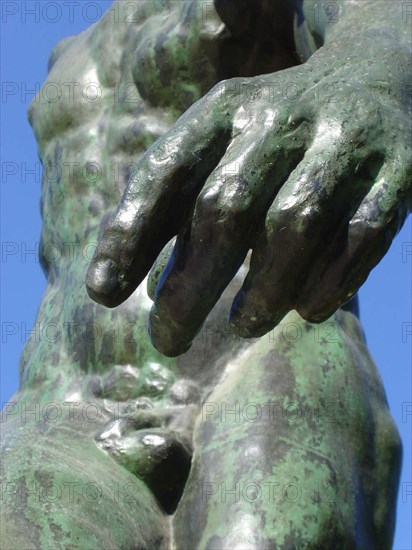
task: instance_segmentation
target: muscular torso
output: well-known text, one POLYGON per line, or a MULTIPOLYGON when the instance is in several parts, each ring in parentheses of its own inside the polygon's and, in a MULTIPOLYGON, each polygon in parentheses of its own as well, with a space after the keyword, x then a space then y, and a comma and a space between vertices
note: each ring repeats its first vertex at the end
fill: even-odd
MULTIPOLYGON (((250 548, 330 547, 328 541, 341 548, 390 547, 400 451, 398 436, 389 413, 379 375, 368 354, 358 321, 349 313, 341 312, 319 327, 304 322, 292 311, 273 332, 259 341, 241 340, 227 328, 226 319, 232 298, 245 274, 240 272, 223 295, 188 352, 177 358, 165 358, 152 347, 147 332, 147 316, 151 305, 144 283, 123 305, 110 310, 89 300, 85 286, 86 272, 103 224, 116 206, 131 172, 143 153, 193 103, 223 78, 273 72, 297 63, 287 30, 291 20, 284 21, 286 2, 269 0, 197 1, 150 0, 139 2, 116 2, 103 19, 82 34, 59 43, 52 54, 49 78, 29 109, 44 168, 42 196, 43 229, 42 234, 43 263, 49 283, 37 319, 38 328, 22 355, 20 401, 29 408, 36 403, 77 402, 76 414, 51 427, 45 419, 27 424, 16 413, 4 439, 11 481, 34 472, 38 479, 89 481, 138 486, 138 499, 130 505, 103 499, 96 507, 80 500, 44 513, 58 539, 55 518, 74 532, 84 519, 100 531, 89 540, 114 541, 113 548, 239 548, 250 542, 250 548), (283 502, 244 500, 227 505, 225 499, 204 500, 201 488, 205 481, 230 488, 239 481, 286 486, 333 488, 338 498, 332 501, 293 499, 283 502), (172 523, 164 520, 163 489, 158 487, 159 473, 169 489, 175 483, 178 506, 172 523), (255 423, 243 415, 248 405, 259 406, 273 402, 282 413, 255 423), (84 416, 85 404, 104 404, 107 413, 94 420, 84 416), (292 403, 305 413, 300 423, 286 423, 284 413, 292 403), (185 445, 188 482, 173 460, 185 445), (304 411, 324 412, 331 403, 336 417, 314 420, 304 411), (133 479, 103 453, 96 453, 95 438, 99 445, 134 475, 133 479), (222 418, 222 410, 232 419, 235 403, 243 413, 233 423, 222 418), (137 410, 111 409, 120 403, 137 406, 137 410), (113 418, 113 411, 123 413, 120 421, 113 418), (74 510, 73 522, 67 520, 68 510, 74 510), (92 515, 103 510, 105 517, 92 515), (111 526, 121 524, 119 533, 111 526)), ((22 516, 22 503, 17 497, 7 518, 12 530, 7 535, 16 547, 16 532, 23 541, 43 536, 34 517, 43 518, 36 503, 36 513, 22 516)))
MULTIPOLYGON (((39 144, 39 152, 44 168, 42 196, 43 229, 42 234, 42 258, 49 282, 38 318, 44 338, 28 344, 22 360, 23 380, 29 383, 52 378, 60 365, 67 373, 102 373, 118 365, 130 364, 140 369, 145 365, 161 363, 177 375, 203 380, 213 377, 213 367, 221 358, 249 344, 229 333, 224 326, 230 301, 223 298, 190 352, 180 359, 166 359, 151 347, 147 334, 146 319, 150 303, 144 285, 122 306, 109 310, 91 301, 85 291, 84 279, 100 229, 116 206, 132 171, 144 151, 177 120, 181 114, 215 84, 225 78, 242 75, 247 76, 282 69, 297 62, 291 43, 293 38, 267 32, 268 21, 285 29, 285 10, 272 10, 274 4, 265 2, 243 4, 243 12, 237 10, 235 4, 226 12, 216 3, 221 15, 227 19, 230 30, 216 11, 214 4, 188 0, 170 2, 149 0, 133 3, 134 11, 124 11, 124 2, 115 3, 100 21, 78 36, 66 39, 52 52, 48 79, 30 107, 29 116, 39 144), (242 30, 241 19, 253 18, 242 30), (51 364, 46 375, 43 364, 51 364), (254 13, 259 3, 260 13, 254 13)), ((239 278, 225 294, 230 297, 239 283, 239 278)))

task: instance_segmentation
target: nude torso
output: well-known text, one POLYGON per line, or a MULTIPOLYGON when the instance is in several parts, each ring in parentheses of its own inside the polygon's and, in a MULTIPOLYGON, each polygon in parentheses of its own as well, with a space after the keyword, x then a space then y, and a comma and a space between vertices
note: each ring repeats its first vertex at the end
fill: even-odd
MULTIPOLYGON (((72 419, 64 415, 60 425, 34 421, 25 425, 16 414, 5 439, 11 477, 24 456, 21 472, 50 472, 51 480, 132 483, 138 488, 138 499, 130 504, 103 499, 97 508, 81 500, 67 507, 42 510, 50 524, 60 517, 67 521, 67 509, 75 510, 73 525, 68 521, 68 533, 84 519, 100 530, 88 546, 97 547, 96 542, 114 540, 112 547, 135 548, 242 548, 309 547, 299 540, 310 541, 310 547, 324 548, 328 535, 344 548, 389 547, 381 534, 391 533, 399 453, 399 438, 389 413, 379 375, 367 352, 358 320, 349 313, 339 312, 321 326, 307 324, 292 311, 272 333, 257 341, 242 340, 228 330, 226 319, 232 298, 245 272, 239 273, 217 304, 190 350, 178 358, 165 358, 152 347, 147 332, 147 316, 151 305, 144 283, 123 305, 110 310, 91 301, 86 292, 85 275, 101 228, 117 205, 130 174, 142 154, 194 102, 222 79, 271 72, 293 65, 291 52, 262 58, 258 43, 230 34, 210 2, 149 0, 125 3, 137 8, 124 13, 121 1, 90 29, 59 44, 51 55, 53 65, 43 89, 30 106, 30 115, 44 168, 42 196, 43 229, 42 234, 43 264, 48 275, 48 286, 39 311, 40 335, 29 340, 20 362, 22 403, 79 402, 72 419), (287 501, 225 501, 217 494, 205 501, 201 488, 205 481, 231 489, 238 480, 313 488, 316 484, 333 490, 334 499, 287 501), (160 469, 146 472, 149 464, 158 464, 175 489, 177 510, 172 518, 161 500, 163 491, 156 488, 160 469), (188 482, 167 454, 156 453, 156 437, 177 453, 186 448, 188 482), (243 415, 252 401, 257 406, 275 402, 275 414, 253 423, 243 415), (105 412, 96 422, 84 417, 85 404, 100 404, 105 412), (289 422, 283 413, 292 402, 305 412, 300 422, 289 422), (94 514, 104 510, 109 534, 94 514), (114 528, 122 513, 125 521, 119 535, 114 528), (111 408, 118 404, 136 404, 135 410, 111 408), (236 402, 240 406, 240 421, 231 412, 236 402), (326 413, 326 404, 333 404, 332 419, 326 413), (377 494, 369 494, 369 479, 377 490, 377 494), (96 453, 96 443, 108 453, 96 453), (56 101, 56 88, 63 94, 56 101), (227 420, 220 414, 228 408, 227 420)), ((16 503, 17 514, 9 516, 14 544, 17 524, 24 538, 32 523, 24 516, 24 529, 20 526, 21 502, 16 503)), ((268 20, 274 52, 277 39, 268 20)), ((279 5, 270 0, 260 0, 266 6, 279 5)))
MULTIPOLYGON (((102 373, 118 365, 130 364, 139 368, 148 363, 159 363, 186 377, 211 378, 214 364, 231 350, 247 347, 249 343, 222 331, 230 301, 222 298, 212 315, 212 330, 210 321, 188 354, 178 360, 162 357, 150 344, 146 327, 147 314, 151 304, 142 285, 127 302, 111 311, 91 301, 86 293, 84 282, 87 268, 101 227, 117 205, 131 172, 146 149, 174 123, 181 114, 215 84, 225 78, 255 71, 268 72, 290 65, 292 54, 275 56, 264 66, 256 48, 252 51, 247 42, 232 37, 211 3, 193 1, 157 2, 150 0, 136 3, 135 13, 123 14, 121 3, 113 6, 100 21, 84 32, 57 45, 51 57, 52 68, 42 90, 31 104, 29 115, 39 146, 39 152, 44 168, 42 199, 43 224, 42 237, 43 263, 49 276, 49 285, 41 307, 38 320, 43 327, 56 326, 61 332, 59 351, 49 352, 50 342, 42 338, 40 343, 28 342, 22 361, 23 377, 30 383, 50 377, 30 366, 34 364, 53 363, 51 378, 59 365, 76 376, 80 373, 102 373), (226 62, 227 52, 235 51, 229 67, 226 62), (62 303, 60 308, 55 307, 56 300, 62 303)), ((241 281, 240 276, 224 295, 231 296, 241 281)))

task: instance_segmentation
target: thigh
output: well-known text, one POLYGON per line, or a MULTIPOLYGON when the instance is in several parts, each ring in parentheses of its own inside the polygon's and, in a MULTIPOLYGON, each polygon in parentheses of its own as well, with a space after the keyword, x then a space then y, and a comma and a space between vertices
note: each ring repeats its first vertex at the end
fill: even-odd
POLYGON ((16 548, 53 550, 111 548, 159 550, 169 548, 169 523, 147 485, 129 472, 96 446, 93 435, 85 432, 85 421, 74 416, 67 422, 51 423, 35 414, 37 400, 27 393, 17 401, 12 415, 7 415, 11 408, 4 410, 2 427, 1 470, 1 548, 11 550, 16 548), (23 407, 32 414, 27 413, 27 422, 20 413, 23 407))
POLYGON ((306 323, 292 312, 273 333, 262 338, 234 363, 228 366, 219 384, 205 402, 195 430, 195 447, 191 473, 174 521, 176 548, 224 549, 369 548, 390 548, 392 534, 400 460, 399 437, 388 410, 380 378, 366 348, 358 321, 351 313, 339 312, 326 324, 316 326, 306 323))

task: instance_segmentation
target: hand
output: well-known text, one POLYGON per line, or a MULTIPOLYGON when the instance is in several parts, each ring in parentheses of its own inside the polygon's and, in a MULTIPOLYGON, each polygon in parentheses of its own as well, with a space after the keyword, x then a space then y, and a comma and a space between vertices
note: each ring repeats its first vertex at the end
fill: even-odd
POLYGON ((243 337, 261 336, 274 327, 290 309, 296 309, 308 322, 321 322, 351 298, 386 252, 406 216, 410 194, 410 125, 400 84, 386 84, 397 54, 395 45, 380 57, 373 47, 372 58, 321 49, 304 65, 269 75, 232 79, 218 84, 179 119, 172 129, 150 147, 141 161, 99 243, 88 273, 87 284, 91 298, 113 308, 128 298, 144 278, 164 246, 177 234, 173 252, 157 284, 149 327, 154 346, 166 355, 174 356, 186 352, 208 314, 252 248, 251 265, 243 285, 233 303, 229 319, 243 337))

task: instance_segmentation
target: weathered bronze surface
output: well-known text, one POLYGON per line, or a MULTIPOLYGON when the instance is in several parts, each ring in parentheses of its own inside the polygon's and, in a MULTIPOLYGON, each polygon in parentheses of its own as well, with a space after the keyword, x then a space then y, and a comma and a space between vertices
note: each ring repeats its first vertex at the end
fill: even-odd
POLYGON ((47 84, 69 82, 62 100, 52 103, 40 92, 29 111, 43 165, 60 167, 59 180, 42 179, 42 264, 49 281, 36 321, 43 327, 65 327, 58 345, 33 338, 26 346, 20 364, 20 390, 3 412, 2 435, 2 549, 115 549, 390 549, 393 536, 401 447, 377 370, 369 354, 357 315, 356 291, 389 247, 411 207, 410 132, 410 32, 399 1, 342 0, 326 3, 292 0, 148 0, 125 2, 118 0, 99 22, 78 36, 66 38, 51 51, 47 84), (67 254, 51 262, 47 247, 65 244, 67 254))

